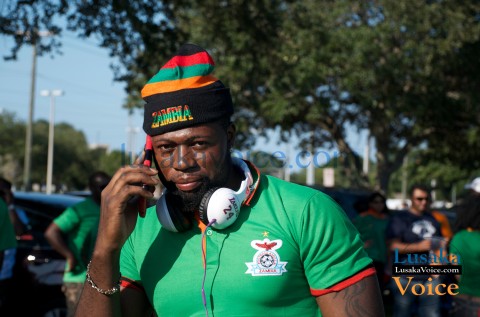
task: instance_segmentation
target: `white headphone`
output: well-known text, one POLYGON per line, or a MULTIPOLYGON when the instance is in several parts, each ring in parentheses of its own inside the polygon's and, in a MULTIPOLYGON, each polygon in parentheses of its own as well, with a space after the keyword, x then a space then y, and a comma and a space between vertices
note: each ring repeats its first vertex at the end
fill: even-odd
MULTIPOLYGON (((206 225, 210 224, 215 229, 224 229, 233 224, 239 216, 241 206, 250 195, 252 190, 253 178, 247 164, 242 160, 238 158, 232 158, 233 165, 238 167, 244 172, 244 179, 241 184, 239 189, 235 191, 229 188, 213 188, 206 192, 201 201, 199 208, 199 215, 202 222, 206 225)), ((176 205, 170 202, 169 196, 167 191, 164 192, 156 204, 156 210, 158 218, 163 227, 168 230, 174 232, 182 232, 190 229, 192 225, 192 221, 174 206, 176 205)))

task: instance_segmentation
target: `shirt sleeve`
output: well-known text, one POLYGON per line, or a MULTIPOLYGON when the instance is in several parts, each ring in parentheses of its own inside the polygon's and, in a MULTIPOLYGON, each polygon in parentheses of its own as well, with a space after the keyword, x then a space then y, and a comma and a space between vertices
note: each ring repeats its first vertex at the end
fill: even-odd
POLYGON ((53 222, 59 227, 61 231, 65 233, 69 232, 73 229, 79 224, 80 220, 77 213, 75 211, 72 207, 68 207, 62 214, 56 218, 55 218, 53 222))
MULTIPOLYGON (((299 236, 300 254, 304 264, 305 273, 313 295, 320 295, 325 290, 330 288, 366 269, 372 262, 364 250, 362 241, 359 234, 340 206, 327 196, 320 193, 313 196, 307 204, 303 212, 302 226, 298 232, 299 236)), ((350 285, 360 280, 354 279, 350 285)))
POLYGON ((8 212, 8 208, 6 204, 0 199, 0 252, 6 249, 13 248, 17 246, 13 225, 10 220, 8 212))
POLYGON ((120 261, 120 270, 122 277, 132 281, 140 282, 140 276, 138 271, 134 254, 133 239, 134 232, 127 240, 122 248, 121 252, 120 261))

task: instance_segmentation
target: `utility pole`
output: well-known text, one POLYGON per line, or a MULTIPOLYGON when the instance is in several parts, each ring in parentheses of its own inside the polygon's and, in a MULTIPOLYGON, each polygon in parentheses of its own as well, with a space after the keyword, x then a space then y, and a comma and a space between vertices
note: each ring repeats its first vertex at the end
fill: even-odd
POLYGON ((408 173, 407 169, 408 163, 408 155, 405 155, 404 160, 403 158, 402 171, 402 202, 406 202, 407 198, 407 193, 408 177, 408 173))
POLYGON ((30 94, 29 103, 29 112, 26 129, 25 150, 24 164, 23 177, 23 190, 28 192, 31 188, 31 158, 33 121, 34 113, 35 92, 36 76, 37 50, 37 37, 43 37, 50 36, 52 32, 46 31, 41 31, 37 32, 34 36, 28 32, 19 31, 18 33, 32 38, 33 58, 31 72, 30 94))
POLYGON ((364 151, 363 167, 363 171, 364 175, 368 176, 369 170, 369 165, 370 147, 370 132, 368 132, 367 135, 366 141, 366 145, 364 151))
POLYGON ((129 112, 128 121, 128 125, 126 129, 127 135, 127 156, 129 159, 129 164, 133 163, 133 162, 135 158, 135 144, 136 134, 141 131, 138 127, 134 127, 133 124, 132 117, 133 119, 133 112, 131 109, 129 112))
POLYGON ((313 129, 310 133, 310 141, 308 147, 311 156, 311 160, 308 165, 307 167, 306 174, 306 185, 311 186, 315 185, 315 171, 314 146, 314 134, 313 129))
POLYGON ((35 41, 33 44, 33 58, 31 72, 30 98, 29 103, 29 112, 26 130, 25 154, 24 163, 23 188, 24 191, 29 191, 31 186, 30 182, 31 182, 30 176, 31 168, 31 159, 32 137, 32 128, 34 112, 35 89, 36 75, 37 46, 35 41))

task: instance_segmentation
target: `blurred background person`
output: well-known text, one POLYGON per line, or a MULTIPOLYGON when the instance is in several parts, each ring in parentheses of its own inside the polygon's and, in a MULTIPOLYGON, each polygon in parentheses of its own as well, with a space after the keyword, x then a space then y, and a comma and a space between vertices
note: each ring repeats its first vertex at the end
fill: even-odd
POLYGON ((386 241, 385 239, 389 213, 386 204, 386 198, 380 192, 374 192, 369 196, 367 201, 358 201, 355 207, 360 214, 352 220, 358 230, 364 243, 364 247, 374 264, 382 293, 385 289, 386 278, 385 275, 385 267, 387 260, 387 252, 386 241))
POLYGON ((63 282, 64 282, 63 289, 66 299, 68 316, 73 316, 75 312, 76 307, 85 280, 87 265, 90 259, 96 239, 100 214, 101 194, 102 190, 107 186, 110 180, 110 176, 103 172, 99 171, 92 174, 89 178, 89 188, 92 196, 79 203, 68 208, 52 222, 45 232, 45 237, 55 250, 65 257, 66 261, 66 267, 63 282))
MULTIPOLYGON (((439 250, 442 243, 441 228, 440 224, 429 211, 431 198, 429 189, 425 186, 421 185, 413 185, 410 190, 411 207, 408 210, 392 213, 389 220, 386 231, 387 245, 390 252, 399 263, 408 263, 409 258, 414 259, 429 256, 430 252, 439 250)), ((440 310, 441 298, 437 295, 415 295, 411 290, 411 284, 423 284, 424 288, 430 287, 435 288, 440 282, 440 278, 429 275, 415 275, 414 279, 410 282, 405 274, 397 275, 402 288, 407 290, 403 295, 398 285, 391 285, 394 303, 393 312, 393 317, 409 317, 413 315, 415 310, 418 310, 418 316, 440 317, 440 310), (432 276, 431 283, 428 279, 432 276)))
MULTIPOLYGON (((10 219, 8 207, 7 202, 9 199, 9 193, 6 189, 0 188, 0 262, 3 268, 4 255, 5 251, 9 249, 15 248, 17 244, 13 225, 10 219)), ((5 279, 0 279, 0 316, 6 315, 5 310, 5 305, 7 301, 8 297, 9 285, 10 279, 9 278, 5 279)))
POLYGON ((459 283, 459 294, 454 297, 454 301, 453 316, 459 317, 474 316, 480 316, 480 219, 480 176, 472 182, 467 184, 466 188, 470 189, 469 195, 459 207, 455 227, 455 233, 450 244, 450 254, 460 254, 462 269, 462 274, 457 276, 459 283))
POLYGON ((14 195, 12 191, 12 185, 9 181, 4 178, 0 177, 0 189, 4 194, 4 200, 7 205, 10 219, 14 227, 15 235, 20 236, 25 233, 28 227, 28 220, 26 215, 24 211, 15 207, 14 200, 14 195))

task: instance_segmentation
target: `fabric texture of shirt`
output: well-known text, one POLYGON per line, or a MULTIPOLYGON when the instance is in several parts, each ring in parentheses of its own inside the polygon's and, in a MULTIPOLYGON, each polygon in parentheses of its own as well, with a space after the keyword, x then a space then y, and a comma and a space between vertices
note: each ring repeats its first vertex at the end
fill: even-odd
POLYGON ((122 276, 142 286, 148 298, 158 315, 169 316, 205 316, 205 309, 202 299, 202 284, 204 289, 208 315, 223 316, 321 316, 314 294, 319 294, 364 270, 372 263, 363 248, 363 244, 358 233, 343 211, 331 198, 316 190, 287 182, 268 176, 261 176, 260 183, 249 205, 242 206, 239 217, 234 224, 223 230, 206 229, 203 242, 200 226, 181 233, 170 232, 161 227, 154 207, 149 209, 145 218, 138 218, 137 225, 122 249, 120 265, 122 276), (206 247, 206 273, 202 253, 202 245, 206 247))
POLYGON ((474 231, 462 230, 454 235, 450 244, 450 254, 459 254, 460 256, 462 268, 462 275, 460 276, 459 287, 459 293, 473 296, 480 297, 480 273, 479 275, 480 267, 480 231, 474 231))
POLYGON ((64 274, 64 282, 81 283, 85 282, 86 267, 91 257, 98 230, 98 225, 100 213, 100 206, 89 197, 83 201, 68 208, 59 216, 53 221, 67 237, 67 245, 74 255, 77 260, 77 264, 74 269, 64 274))

